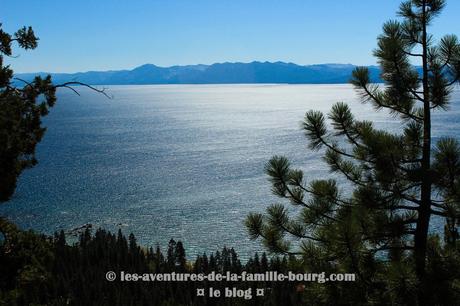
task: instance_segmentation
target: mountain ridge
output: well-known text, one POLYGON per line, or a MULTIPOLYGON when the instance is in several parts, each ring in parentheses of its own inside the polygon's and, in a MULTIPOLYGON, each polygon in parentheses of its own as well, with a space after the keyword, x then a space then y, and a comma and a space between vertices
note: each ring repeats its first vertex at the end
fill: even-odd
MULTIPOLYGON (((27 73, 19 73, 14 76, 30 82, 34 76, 51 74, 55 83, 61 83, 71 81, 78 81, 93 85, 130 85, 153 84, 208 84, 269 83, 304 84, 331 84, 348 83, 355 65, 349 64, 331 63, 308 65, 301 65, 279 61, 275 62, 267 62, 254 61, 249 63, 237 62, 226 62, 207 65, 203 64, 189 65, 178 65, 167 67, 161 67, 150 63, 141 65, 130 70, 91 71, 71 73, 51 73, 47 72, 27 73)), ((380 71, 377 66, 369 66, 371 81, 376 82, 382 82, 379 77, 380 71)))

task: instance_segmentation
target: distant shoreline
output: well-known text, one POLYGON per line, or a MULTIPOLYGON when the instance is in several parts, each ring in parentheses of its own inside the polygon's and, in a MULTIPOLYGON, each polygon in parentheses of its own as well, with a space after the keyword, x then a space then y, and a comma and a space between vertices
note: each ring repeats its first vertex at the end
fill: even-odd
MULTIPOLYGON (((179 83, 181 84, 173 83, 168 83, 166 84, 88 84, 94 86, 195 86, 199 85, 204 86, 221 86, 230 85, 228 86, 235 85, 249 85, 271 86, 294 85, 312 85, 316 86, 327 85, 352 85, 349 83, 179 83)), ((73 85, 75 88, 81 85, 73 85)), ((375 83, 378 84, 384 84, 382 83, 375 83)))
MULTIPOLYGON (((47 72, 25 73, 19 73, 14 76, 29 82, 37 75, 44 77, 51 74, 54 83, 60 83, 72 81, 77 81, 92 85, 148 85, 187 84, 191 85, 220 84, 344 84, 348 83, 356 66, 351 64, 323 64, 303 66, 291 63, 277 62, 252 62, 250 63, 218 63, 210 65, 189 65, 183 66, 161 67, 151 64, 146 64, 130 70, 93 71, 73 73, 52 73, 47 72)), ((380 83, 380 69, 376 66, 368 66, 371 81, 380 83)))

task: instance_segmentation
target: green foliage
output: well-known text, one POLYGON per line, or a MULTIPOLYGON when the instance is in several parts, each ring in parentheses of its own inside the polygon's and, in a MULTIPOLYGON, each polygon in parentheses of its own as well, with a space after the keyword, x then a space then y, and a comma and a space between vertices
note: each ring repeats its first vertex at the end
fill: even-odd
POLYGON ((359 282, 352 292, 338 284, 307 290, 308 299, 318 298, 317 304, 337 304, 339 300, 352 304, 456 305, 459 300, 458 281, 460 274, 458 265, 460 254, 458 227, 460 223, 460 145, 456 139, 441 138, 432 149, 431 142, 431 111, 448 109, 451 90, 460 77, 460 45, 456 35, 446 35, 435 45, 434 38, 427 33, 427 28, 445 5, 444 1, 436 0, 403 1, 398 14, 403 19, 386 22, 374 53, 380 65, 385 86, 371 83, 367 67, 358 67, 353 73, 351 81, 365 104, 369 103, 377 110, 386 110, 395 117, 402 120, 403 127, 400 133, 394 134, 374 128, 372 122, 356 119, 347 105, 341 102, 335 104, 328 115, 312 110, 306 112, 303 128, 311 149, 322 151, 331 172, 341 175, 347 183, 340 187, 336 180, 326 179, 308 181, 303 171, 293 168, 286 157, 275 156, 267 164, 266 169, 274 194, 289 201, 296 213, 288 213, 286 207, 280 204, 269 206, 265 214, 251 213, 245 220, 251 239, 261 239, 268 250, 275 253, 296 255, 304 259, 304 269, 310 271, 320 267, 325 270, 355 272, 359 277, 359 282), (429 223, 433 216, 445 220, 444 242, 429 235, 429 223), (412 57, 423 62, 421 71, 412 65, 412 57))
POLYGON ((36 49, 38 39, 31 28, 23 28, 19 30, 12 36, 2 30, 0 25, 0 144, 0 202, 8 200, 15 190, 17 178, 23 170, 34 166, 37 162, 35 155, 35 148, 44 135, 45 129, 41 124, 41 118, 48 114, 48 110, 55 104, 56 99, 55 95, 56 87, 52 85, 50 76, 45 78, 37 77, 31 83, 27 83, 23 88, 18 88, 12 85, 13 71, 9 66, 5 66, 3 60, 5 56, 12 56, 12 44, 15 40, 22 49, 36 49))
POLYGON ((51 241, 44 236, 36 234, 30 231, 19 231, 14 224, 0 218, 0 231, 5 237, 4 243, 0 247, 0 305, 20 305, 27 304, 31 298, 35 299, 37 304, 42 304, 44 299, 46 298, 40 288, 50 286, 52 279, 52 275, 51 271, 54 258, 51 241), (16 301, 11 303, 7 301, 16 301))
POLYGON ((99 228, 93 235, 87 230, 81 234, 76 244, 68 245, 64 232, 56 233, 53 238, 19 230, 12 223, 0 218, 0 231, 9 237, 0 248, 0 304, 11 306, 18 305, 147 305, 298 305, 302 297, 297 288, 298 282, 263 282, 221 281, 185 282, 153 281, 123 282, 119 281, 120 271, 128 273, 201 273, 208 274, 212 272, 225 274, 227 271, 238 274, 244 271, 251 273, 262 273, 268 271, 277 271, 281 273, 301 271, 299 261, 292 257, 274 257, 269 259, 264 252, 260 257, 257 253, 242 264, 238 255, 233 248, 225 248, 214 253, 197 256, 195 260, 187 260, 184 247, 180 241, 171 240, 167 248, 165 256, 158 245, 155 249, 139 246, 133 234, 127 238, 119 231, 117 236, 99 228), (207 293, 210 287, 224 291, 225 287, 244 289, 250 288, 265 288, 267 293, 264 297, 254 297, 250 301, 239 298, 219 298, 197 297, 196 288, 204 288, 207 293), (107 271, 117 272, 117 280, 110 282, 105 279, 107 271))
POLYGON ((10 66, 4 64, 4 56, 13 57, 12 45, 15 41, 22 49, 36 49, 38 40, 31 27, 24 27, 20 29, 13 35, 4 32, 0 22, 0 203, 9 200, 15 191, 17 180, 23 170, 33 167, 38 163, 35 154, 36 146, 42 139, 46 130, 42 125, 42 118, 48 114, 49 109, 53 107, 56 101, 56 89, 60 87, 67 88, 79 94, 71 85, 85 86, 110 98, 104 91, 80 82, 75 81, 54 85, 49 75, 43 78, 39 76, 35 77, 31 83, 17 78, 13 78, 13 71, 10 66), (18 82, 25 85, 22 87, 17 86, 18 82))

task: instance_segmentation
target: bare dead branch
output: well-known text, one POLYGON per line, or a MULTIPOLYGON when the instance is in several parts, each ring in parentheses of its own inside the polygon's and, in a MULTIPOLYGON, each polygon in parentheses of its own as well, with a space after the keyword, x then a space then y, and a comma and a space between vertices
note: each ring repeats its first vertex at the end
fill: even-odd
POLYGON ((79 95, 80 95, 75 89, 70 86, 75 85, 77 85, 86 87, 94 91, 102 94, 108 98, 109 99, 113 99, 113 97, 107 94, 106 91, 107 88, 98 89, 98 88, 91 86, 91 85, 76 81, 69 81, 71 82, 66 82, 62 84, 59 84, 54 86, 55 88, 59 88, 61 87, 70 89, 77 93, 79 95))
POLYGON ((32 87, 33 89, 33 87, 32 83, 29 82, 20 78, 16 77, 15 77, 12 79, 20 81, 24 83, 28 86, 32 87))

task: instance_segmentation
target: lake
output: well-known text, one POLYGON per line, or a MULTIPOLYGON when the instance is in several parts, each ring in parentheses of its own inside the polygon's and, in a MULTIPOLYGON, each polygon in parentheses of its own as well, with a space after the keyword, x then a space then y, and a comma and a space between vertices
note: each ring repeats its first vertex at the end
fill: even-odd
MULTIPOLYGON (((299 124, 308 109, 328 111, 333 103, 340 101, 348 102, 357 118, 372 120, 379 127, 391 130, 397 129, 402 125, 383 112, 376 113, 370 106, 359 103, 357 95, 350 85, 147 85, 142 86, 108 86, 108 92, 115 97, 110 100, 85 88, 79 88, 81 97, 65 89, 58 91, 58 103, 44 122, 48 129, 43 141, 38 146, 39 165, 21 175, 16 193, 11 201, 0 206, 0 214, 9 218, 23 228, 30 228, 49 233, 62 229, 68 230, 88 223, 111 230, 122 229, 126 234, 133 232, 141 243, 150 246, 160 243, 164 247, 171 238, 183 240, 189 256, 217 250, 225 245, 234 247, 243 258, 255 252, 264 250, 259 242, 250 241, 243 223, 245 216, 252 211, 263 211, 268 204, 282 201, 271 194, 271 187, 264 172, 264 164, 274 155, 286 155, 298 167, 304 170, 307 180, 330 175, 326 166, 321 159, 321 152, 311 152, 299 124)), ((441 136, 458 136, 460 128, 460 90, 453 92, 451 110, 434 114, 433 135, 435 140, 441 136)), ((442 224, 435 223, 434 230, 442 229, 442 224)))

